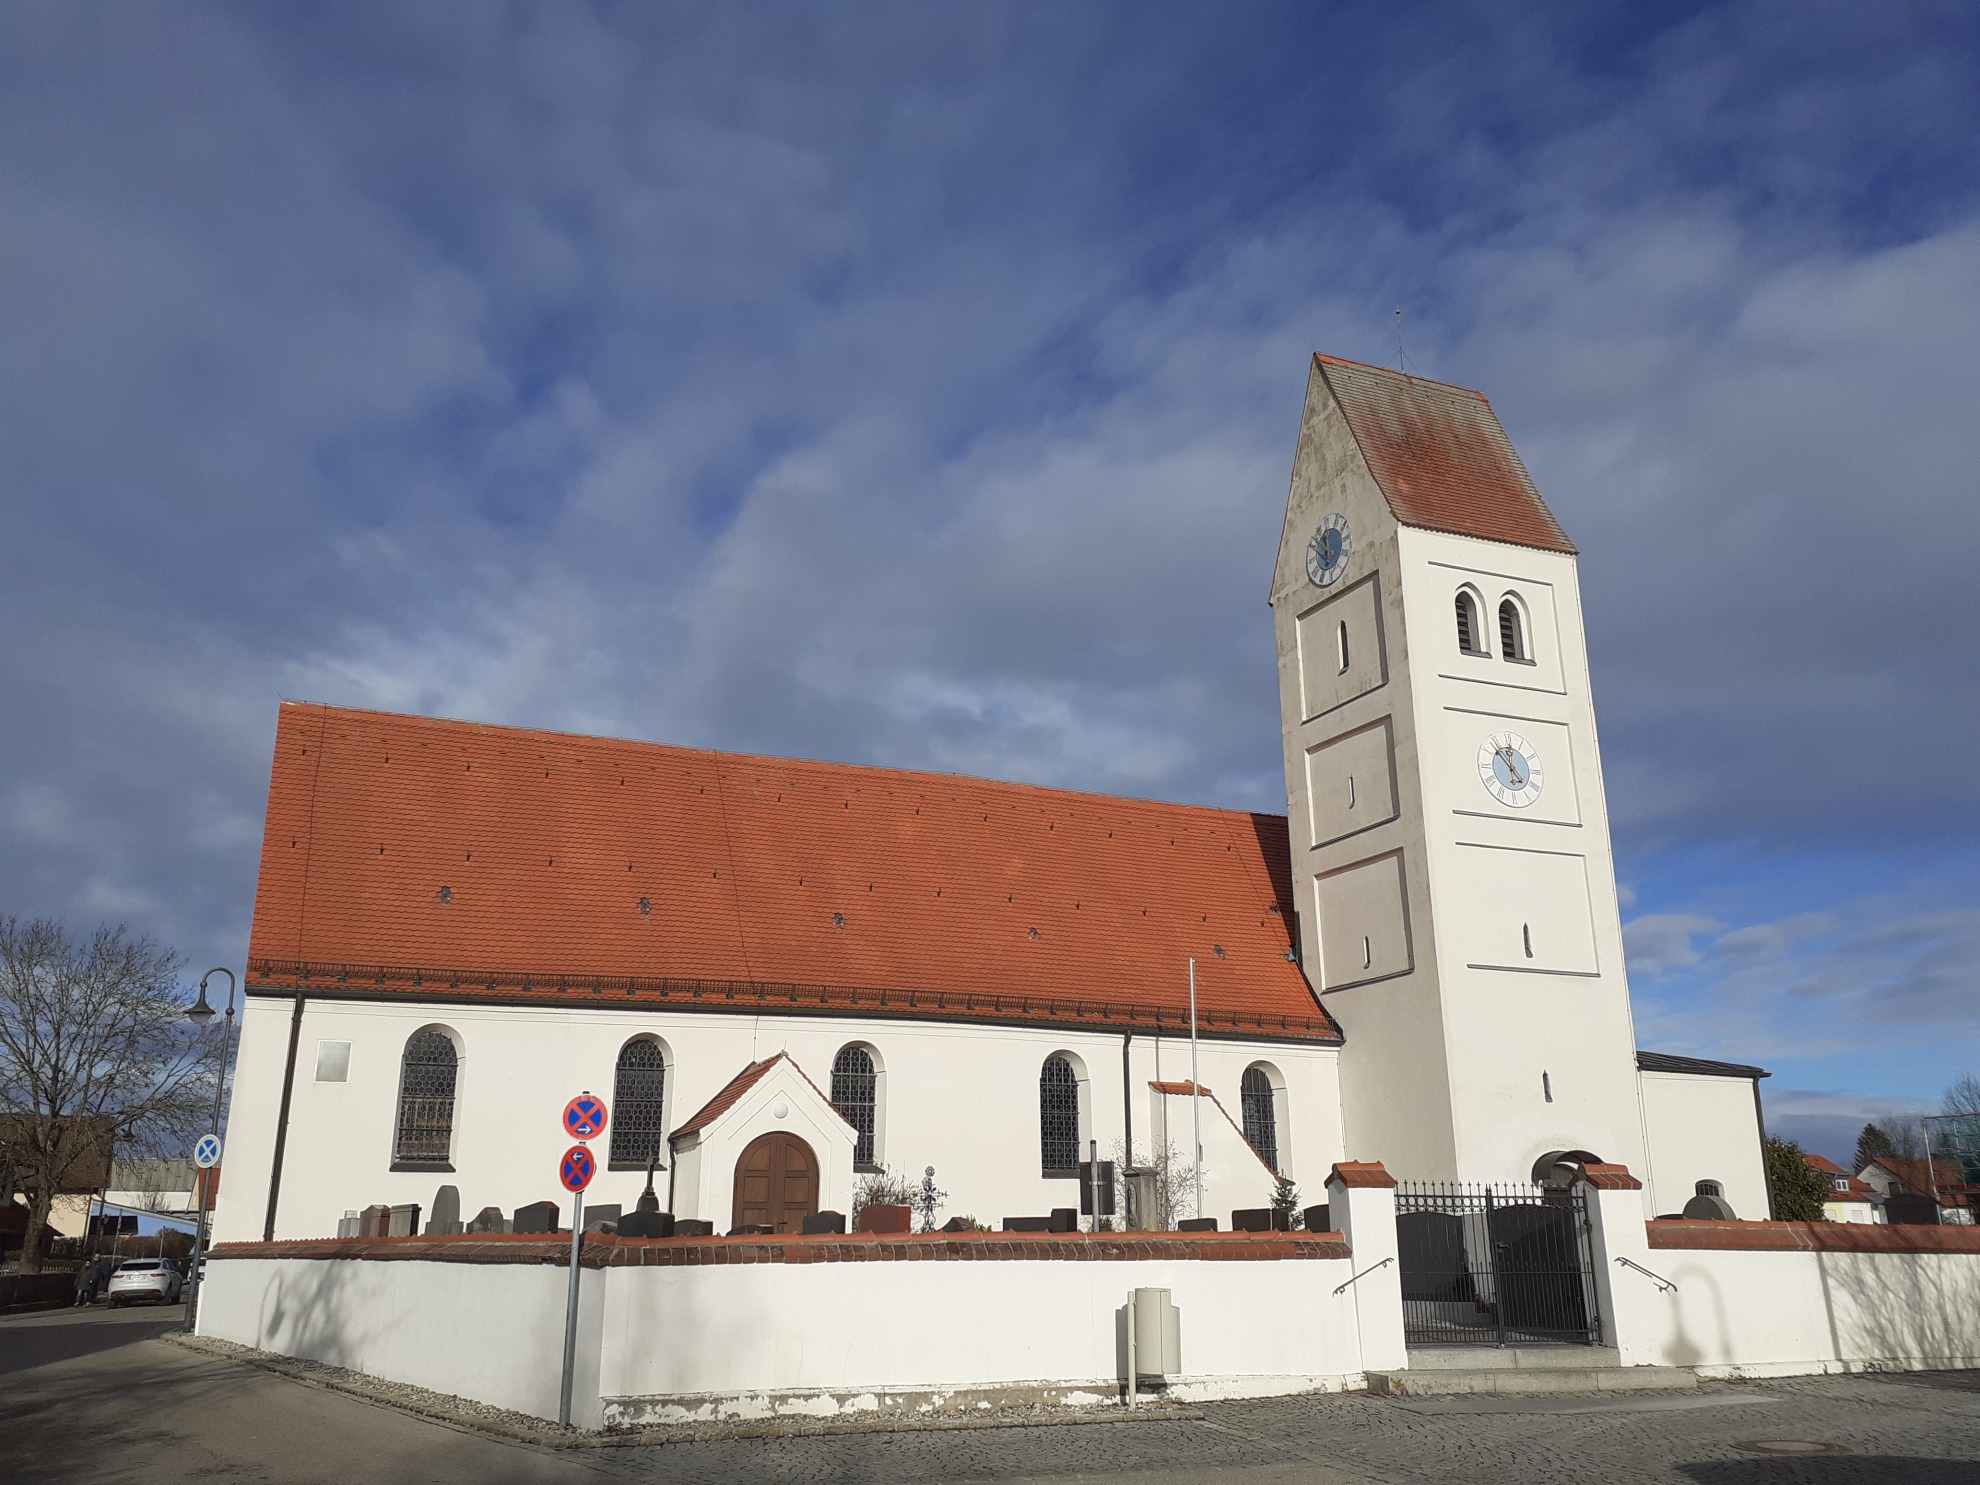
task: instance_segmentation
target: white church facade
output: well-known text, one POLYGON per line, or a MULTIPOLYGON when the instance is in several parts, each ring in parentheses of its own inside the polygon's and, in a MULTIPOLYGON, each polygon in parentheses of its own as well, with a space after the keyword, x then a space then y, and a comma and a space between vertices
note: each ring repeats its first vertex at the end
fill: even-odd
MULTIPOLYGON (((1319 1204, 1336 1163, 1378 1161, 1403 1181, 1559 1182, 1586 1165, 1625 1166, 1645 1182, 1645 1217, 1713 1193, 1742 1217, 1766 1218, 1757 1068, 1637 1052, 1573 547, 1543 502, 1483 396, 1393 372, 1315 357, 1272 585, 1287 781, 1285 817, 1129 800, 947 776, 735 755, 288 703, 278 727, 217 1240, 329 1238, 354 1208, 431 1202, 438 1186, 457 1188, 463 1213, 556 1199, 563 1102, 583 1090, 606 1096, 614 1118, 587 1203, 630 1210, 647 1182, 677 1219, 791 1231, 810 1213, 848 1210, 861 1179, 934 1175, 944 1217, 990 1225, 1081 1205, 1083 1162, 1185 1169, 1200 1160, 1202 1215, 1267 1207, 1282 1176, 1319 1204)), ((1167 1221, 1197 1215, 1191 1179, 1167 1221)))

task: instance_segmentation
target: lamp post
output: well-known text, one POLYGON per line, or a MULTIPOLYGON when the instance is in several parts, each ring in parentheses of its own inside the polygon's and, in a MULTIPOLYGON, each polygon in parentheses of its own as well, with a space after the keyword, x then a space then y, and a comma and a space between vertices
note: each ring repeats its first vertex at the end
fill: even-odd
MULTIPOLYGON (((222 1063, 216 1083, 211 1131, 217 1138, 220 1128, 222 1102, 230 1058, 237 983, 232 971, 223 966, 207 971, 200 981, 198 999, 186 1012, 187 1019, 203 1028, 217 1013, 207 1000, 207 985, 213 974, 226 974, 229 981, 229 996, 223 1033, 222 1063)), ((186 1294, 184 1330, 191 1332, 195 1327, 201 1269, 208 1232, 211 1175, 209 1169, 199 1184, 197 1234, 191 1261, 186 1294)))

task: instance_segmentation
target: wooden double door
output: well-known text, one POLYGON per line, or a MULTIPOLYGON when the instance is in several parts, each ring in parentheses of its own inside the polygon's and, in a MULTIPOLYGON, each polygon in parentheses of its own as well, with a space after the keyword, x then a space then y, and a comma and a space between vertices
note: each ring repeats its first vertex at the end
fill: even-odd
POLYGON ((797 1232, 803 1220, 819 1211, 819 1161, 807 1142, 788 1132, 776 1131, 758 1137, 744 1149, 735 1168, 732 1214, 732 1226, 768 1225, 780 1232, 797 1232))

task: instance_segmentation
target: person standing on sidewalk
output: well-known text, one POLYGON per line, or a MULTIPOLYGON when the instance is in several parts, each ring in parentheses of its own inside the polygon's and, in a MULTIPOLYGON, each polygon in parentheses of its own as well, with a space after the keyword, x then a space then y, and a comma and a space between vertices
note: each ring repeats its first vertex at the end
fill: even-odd
POLYGON ((74 1293, 73 1306, 90 1306, 94 1304, 97 1285, 96 1257, 90 1254, 79 1266, 76 1272, 74 1284, 74 1293))

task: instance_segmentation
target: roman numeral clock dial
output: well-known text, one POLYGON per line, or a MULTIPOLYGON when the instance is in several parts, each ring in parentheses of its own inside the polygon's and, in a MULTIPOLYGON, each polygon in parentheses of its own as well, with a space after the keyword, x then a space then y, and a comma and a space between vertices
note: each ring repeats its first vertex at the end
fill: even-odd
POLYGON ((1483 786, 1501 804, 1511 808, 1526 808, 1541 795, 1543 773, 1540 760, 1530 744, 1518 734, 1509 731, 1489 735, 1478 750, 1478 769, 1483 786))
POLYGON ((1351 551, 1351 535, 1346 517, 1338 512, 1329 515, 1320 523, 1308 545, 1306 556, 1306 570, 1310 583, 1321 588, 1329 587, 1339 579, 1345 571, 1351 551))

